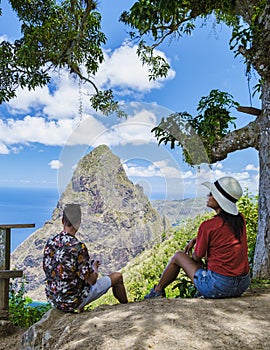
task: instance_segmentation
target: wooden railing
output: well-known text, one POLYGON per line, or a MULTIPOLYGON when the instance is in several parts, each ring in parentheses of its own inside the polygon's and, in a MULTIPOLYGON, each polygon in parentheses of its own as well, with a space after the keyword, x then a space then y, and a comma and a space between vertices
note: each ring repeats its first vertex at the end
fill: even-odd
POLYGON ((9 279, 12 278, 23 277, 23 270, 10 270, 10 255, 11 229, 16 228, 26 228, 35 227, 35 224, 15 224, 1 225, 0 223, 0 320, 8 320, 9 314, 9 279))

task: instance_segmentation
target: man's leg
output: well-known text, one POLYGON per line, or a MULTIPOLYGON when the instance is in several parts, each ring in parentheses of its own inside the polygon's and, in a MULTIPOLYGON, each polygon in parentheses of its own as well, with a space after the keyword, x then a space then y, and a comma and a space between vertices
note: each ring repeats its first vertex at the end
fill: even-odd
POLYGON ((164 289, 177 278, 177 276, 180 270, 181 267, 191 279, 193 284, 194 282, 194 275, 195 273, 201 266, 193 260, 190 256, 185 253, 181 251, 178 251, 172 258, 171 260, 165 269, 161 277, 159 282, 155 288, 155 291, 161 291, 164 289))
POLYGON ((83 301, 82 302, 77 309, 77 312, 82 312, 84 307, 85 306, 98 299, 106 293, 112 285, 111 280, 109 276, 105 276, 98 279, 97 280, 95 284, 91 286, 89 284, 89 288, 88 295, 84 297, 83 301))
POLYGON ((111 278, 112 288, 113 294, 117 300, 121 303, 128 303, 128 301, 125 286, 124 286, 122 274, 118 272, 114 272, 108 276, 111 278))

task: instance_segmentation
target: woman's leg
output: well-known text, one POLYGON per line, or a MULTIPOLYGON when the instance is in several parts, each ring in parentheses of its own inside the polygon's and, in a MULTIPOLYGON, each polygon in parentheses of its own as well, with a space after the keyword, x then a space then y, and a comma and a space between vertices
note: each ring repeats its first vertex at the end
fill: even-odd
POLYGON ((161 291, 164 289, 177 278, 178 273, 179 275, 180 268, 182 268, 191 279, 192 283, 194 283, 194 276, 195 272, 202 266, 196 262, 188 255, 182 251, 178 251, 172 258, 167 266, 164 271, 161 277, 159 282, 155 288, 155 291, 161 291))

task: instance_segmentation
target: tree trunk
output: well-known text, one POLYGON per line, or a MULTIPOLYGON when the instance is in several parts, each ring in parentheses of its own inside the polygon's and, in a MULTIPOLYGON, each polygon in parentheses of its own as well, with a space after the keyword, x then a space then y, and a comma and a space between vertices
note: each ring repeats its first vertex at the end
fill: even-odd
POLYGON ((260 134, 259 145, 259 162, 260 166, 259 189, 259 207, 258 232, 255 253, 254 258, 253 277, 260 278, 270 278, 270 80, 264 83, 263 89, 262 104, 263 112, 259 119, 260 134))

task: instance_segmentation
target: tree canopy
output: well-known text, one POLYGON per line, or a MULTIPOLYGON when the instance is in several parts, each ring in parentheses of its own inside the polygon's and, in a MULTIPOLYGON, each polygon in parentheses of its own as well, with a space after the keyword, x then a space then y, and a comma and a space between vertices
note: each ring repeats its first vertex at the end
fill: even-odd
POLYGON ((141 40, 139 52, 142 56, 146 55, 153 59, 153 49, 162 43, 167 37, 172 36, 176 37, 184 35, 190 35, 196 27, 196 20, 198 17, 207 22, 210 16, 215 16, 218 23, 223 22, 232 28, 231 44, 230 48, 234 50, 236 55, 243 54, 249 70, 252 64, 262 77, 269 76, 269 45, 265 45, 270 42, 269 31, 266 26, 268 22, 269 5, 267 0, 253 1, 238 1, 228 0, 224 1, 206 0, 193 0, 189 1, 183 0, 139 0, 134 3, 130 10, 122 13, 120 19, 138 32, 131 32, 132 38, 138 34, 142 39, 146 34, 150 34, 154 42, 152 45, 147 45, 144 40, 141 40))
POLYGON ((107 40, 101 29, 101 16, 97 9, 97 2, 90 0, 65 0, 61 1, 51 0, 40 0, 18 1, 10 0, 11 7, 16 13, 21 24, 22 37, 12 42, 4 39, 0 44, 0 104, 8 101, 16 96, 16 91, 18 87, 33 89, 44 86, 51 81, 52 72, 64 69, 83 81, 90 83, 93 89, 91 100, 93 108, 101 110, 105 115, 115 111, 121 115, 121 112, 111 90, 102 91, 95 85, 93 77, 104 59, 102 46, 107 40))

